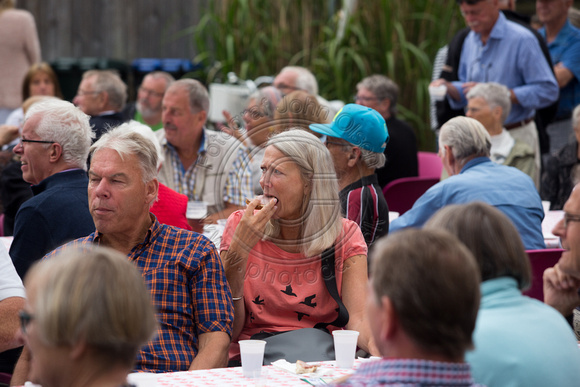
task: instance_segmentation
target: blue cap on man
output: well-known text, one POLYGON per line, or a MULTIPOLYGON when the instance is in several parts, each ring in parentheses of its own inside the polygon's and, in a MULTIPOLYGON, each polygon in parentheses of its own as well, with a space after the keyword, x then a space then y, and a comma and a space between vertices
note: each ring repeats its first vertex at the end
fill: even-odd
POLYGON ((347 104, 336 114, 331 124, 312 124, 308 127, 314 131, 332 137, 341 138, 356 146, 377 153, 383 153, 389 138, 388 130, 384 119, 378 112, 371 108, 356 104, 347 104))

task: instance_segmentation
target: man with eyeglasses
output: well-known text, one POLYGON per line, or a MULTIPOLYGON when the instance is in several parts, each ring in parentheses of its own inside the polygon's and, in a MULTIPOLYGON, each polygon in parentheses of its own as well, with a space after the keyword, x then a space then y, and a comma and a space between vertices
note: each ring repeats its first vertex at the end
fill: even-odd
POLYGON ((559 237, 562 246, 565 250, 557 264, 553 267, 545 270, 543 277, 544 302, 562 313, 572 325, 578 339, 580 339, 580 299, 580 189, 580 184, 575 186, 569 198, 564 205, 564 217, 553 229, 553 234, 559 237))
POLYGON ((387 234, 389 229, 388 207, 375 173, 375 169, 382 166, 385 161, 384 150, 389 140, 389 133, 384 120, 378 112, 370 108, 355 104, 347 104, 334 118, 332 124, 311 124, 309 129, 326 136, 326 145, 332 157, 337 176, 340 191, 339 195, 344 216, 358 224, 369 247, 382 236, 387 234))
POLYGON ((463 16, 470 30, 460 46, 451 43, 447 71, 457 76, 458 81, 448 81, 442 78, 432 82, 432 86, 447 85, 447 101, 452 109, 463 109, 467 104, 466 93, 476 84, 482 82, 495 82, 505 85, 510 91, 512 109, 505 122, 505 126, 512 136, 528 144, 536 153, 536 168, 540 171, 541 161, 537 127, 535 123, 536 111, 554 104, 558 100, 559 88, 551 68, 543 53, 538 40, 528 28, 509 20, 500 12, 498 0, 457 0, 463 16), (459 61, 450 58, 459 55, 459 61), (457 68, 453 68, 453 63, 457 63, 457 68))
POLYGON ((110 129, 130 120, 123 112, 126 103, 127 95, 127 87, 118 74, 110 70, 90 70, 84 73, 73 102, 77 106, 86 114, 90 115, 90 124, 95 134, 94 141, 98 140, 102 134, 110 129))
POLYGON ((365 78, 357 84, 357 93, 355 99, 355 103, 374 109, 382 116, 386 123, 389 134, 389 141, 384 152, 386 159, 385 166, 376 169, 379 186, 383 189, 389 182, 400 178, 418 176, 417 143, 415 133, 409 125, 396 117, 396 107, 399 89, 397 84, 384 75, 373 75, 365 78))
POLYGON ((14 239, 10 248, 10 254, 19 275, 23 278, 32 263, 41 258, 47 253, 68 241, 88 234, 94 231, 94 223, 89 211, 87 196, 88 179, 86 172, 86 162, 92 137, 89 121, 89 117, 69 102, 51 99, 32 105, 26 114, 21 136, 21 142, 13 149, 14 153, 20 156, 23 179, 32 185, 33 197, 22 204, 15 217, 14 239))
POLYGON ((128 103, 124 111, 126 115, 132 119, 148 126, 154 131, 163 128, 162 115, 162 102, 165 92, 175 80, 171 74, 161 71, 154 71, 145 76, 138 90, 137 101, 134 103, 128 103))

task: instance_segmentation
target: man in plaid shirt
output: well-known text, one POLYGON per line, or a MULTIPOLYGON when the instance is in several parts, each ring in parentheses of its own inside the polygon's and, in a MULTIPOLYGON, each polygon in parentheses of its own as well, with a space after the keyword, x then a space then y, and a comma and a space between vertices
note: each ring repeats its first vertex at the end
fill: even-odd
POLYGON ((339 384, 345 386, 474 386, 469 364, 464 361, 464 352, 473 346, 472 337, 480 300, 480 278, 479 269, 471 252, 454 236, 445 231, 409 229, 390 234, 376 243, 373 258, 372 276, 367 303, 367 311, 372 332, 383 359, 362 364, 353 375, 339 384))
MULTIPOLYGON (((233 321, 233 305, 230 291, 220 259, 213 244, 205 237, 197 233, 159 223, 148 210, 156 198, 158 190, 157 171, 157 152, 152 141, 135 132, 117 128, 107 133, 91 147, 92 160, 90 164, 88 194, 90 211, 97 230, 89 236, 75 240, 54 251, 50 255, 65 247, 81 247, 96 244, 109 247, 124 253, 140 270, 150 290, 153 304, 156 308, 159 327, 156 337, 142 348, 136 359, 136 369, 149 372, 164 372, 223 367, 227 366, 227 358, 233 321)), ((18 381, 25 381, 28 374, 27 354, 23 354, 15 372, 18 381)))

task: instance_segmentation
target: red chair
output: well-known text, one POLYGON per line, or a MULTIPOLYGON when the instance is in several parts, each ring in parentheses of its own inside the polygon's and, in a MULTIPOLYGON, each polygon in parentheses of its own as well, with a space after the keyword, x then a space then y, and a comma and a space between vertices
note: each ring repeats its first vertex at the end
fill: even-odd
POLYGON ((429 152, 424 152, 420 151, 417 155, 418 159, 418 173, 419 177, 438 178, 436 179, 440 179, 443 168, 442 162, 437 153, 429 152))
POLYGON ((528 296, 539 300, 543 302, 543 273, 546 269, 554 266, 559 260, 564 250, 562 249, 543 249, 541 250, 527 250, 526 252, 530 260, 532 271, 532 281, 531 288, 523 293, 528 296))
POLYGON ((0 373, 0 386, 9 386, 11 380, 12 374, 4 373, 0 373))
POLYGON ((415 177, 395 179, 389 183, 384 187, 383 192, 390 211, 398 212, 401 215, 411 208, 417 199, 427 191, 430 187, 439 182, 439 177, 435 178, 415 177))

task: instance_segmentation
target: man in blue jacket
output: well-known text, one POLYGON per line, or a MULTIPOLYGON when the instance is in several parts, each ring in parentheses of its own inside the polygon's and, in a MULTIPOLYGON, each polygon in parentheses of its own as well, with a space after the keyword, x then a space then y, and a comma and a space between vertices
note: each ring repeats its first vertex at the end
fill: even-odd
POLYGON ((507 215, 517 228, 526 249, 541 249, 545 248, 541 225, 544 215, 540 197, 531 178, 517 169, 492 162, 489 157, 491 144, 489 135, 483 125, 474 119, 466 117, 455 117, 442 126, 439 139, 439 153, 444 167, 450 177, 432 187, 416 201, 413 207, 400 217, 390 223, 390 232, 409 227, 420 227, 439 209, 449 204, 461 204, 477 201, 482 201, 494 206, 507 215))
POLYGON ((10 249, 10 255, 19 275, 23 278, 32 263, 66 242, 90 234, 95 228, 89 211, 87 195, 88 180, 86 170, 86 162, 93 135, 89 123, 89 117, 69 102, 53 99, 34 104, 27 113, 21 135, 21 141, 14 149, 14 153, 20 156, 23 179, 32 185, 33 197, 24 203, 16 214, 14 230, 14 239, 10 249))

